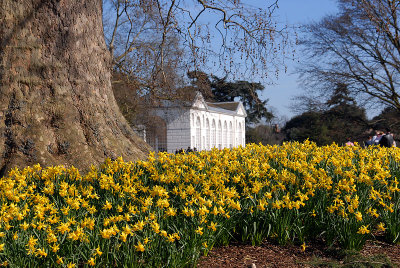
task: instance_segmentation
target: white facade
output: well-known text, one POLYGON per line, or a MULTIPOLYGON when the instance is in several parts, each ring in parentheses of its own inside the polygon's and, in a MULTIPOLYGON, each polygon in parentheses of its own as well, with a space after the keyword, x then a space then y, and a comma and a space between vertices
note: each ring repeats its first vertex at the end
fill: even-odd
MULTIPOLYGON (((210 150, 215 147, 219 149, 236 147, 241 145, 245 147, 245 122, 246 112, 241 102, 235 102, 213 103, 205 102, 203 96, 198 92, 192 104, 185 107, 183 106, 165 105, 165 107, 155 109, 154 114, 165 121, 165 131, 158 131, 158 136, 156 135, 152 138, 148 139, 148 143, 152 146, 155 151, 165 151, 173 153, 181 149, 187 150, 189 148, 198 150, 210 150), (165 141, 166 144, 161 144, 160 140, 165 141)), ((153 136, 148 132, 147 137, 153 136)))

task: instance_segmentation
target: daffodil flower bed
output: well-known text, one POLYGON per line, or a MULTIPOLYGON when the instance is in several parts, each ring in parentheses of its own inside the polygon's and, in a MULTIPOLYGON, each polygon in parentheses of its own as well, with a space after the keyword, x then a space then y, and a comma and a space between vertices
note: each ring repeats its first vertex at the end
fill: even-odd
POLYGON ((90 266, 107 267, 178 267, 194 265, 200 256, 207 253, 215 244, 227 244, 234 239, 259 245, 264 239, 274 240, 281 244, 294 243, 305 249, 307 242, 319 237, 330 245, 335 244, 347 249, 360 249, 367 239, 373 239, 375 233, 383 234, 389 242, 396 243, 400 242, 400 203, 398 181, 400 174, 400 150, 396 148, 358 147, 340 147, 335 145, 320 147, 308 141, 304 143, 286 143, 281 146, 264 146, 252 144, 242 148, 206 151, 195 153, 173 155, 165 153, 151 154, 147 161, 125 162, 120 158, 115 161, 107 160, 100 168, 93 167, 83 176, 77 169, 60 166, 43 168, 38 165, 21 170, 16 168, 0 180, 0 265, 15 267, 41 267, 45 266, 74 267, 90 266))

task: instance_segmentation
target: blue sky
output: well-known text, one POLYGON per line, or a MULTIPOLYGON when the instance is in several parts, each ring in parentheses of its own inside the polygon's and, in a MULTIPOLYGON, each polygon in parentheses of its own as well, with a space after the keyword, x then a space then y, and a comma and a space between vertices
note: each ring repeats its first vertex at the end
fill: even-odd
MULTIPOLYGON (((288 24, 289 25, 298 26, 319 20, 326 15, 337 13, 337 2, 334 0, 279 0, 278 4, 279 8, 276 12, 276 18, 279 22, 288 24)), ((295 115, 290 111, 289 106, 291 102, 291 98, 301 93, 301 90, 297 80, 298 76, 293 73, 297 64, 300 64, 299 60, 301 56, 299 49, 296 49, 296 55, 297 59, 295 61, 287 60, 286 63, 288 68, 285 74, 283 69, 280 73, 278 80, 274 80, 275 85, 265 85, 266 87, 262 96, 264 99, 268 98, 269 100, 268 104, 279 117, 285 117, 289 119, 295 115)), ((252 5, 261 6, 268 1, 264 0, 260 0, 254 1, 248 0, 252 5)))
MULTIPOLYGON (((284 72, 284 65, 280 70, 278 79, 276 79, 274 74, 270 74, 270 78, 272 79, 273 85, 266 81, 254 79, 253 82, 260 82, 266 87, 261 96, 262 99, 269 99, 268 106, 279 119, 283 117, 288 120, 295 115, 290 111, 289 106, 291 103, 291 98, 297 95, 301 94, 301 89, 297 80, 297 76, 294 72, 296 66, 301 58, 300 49, 296 47, 296 58, 294 61, 290 60, 286 60, 287 72, 284 72)), ((283 25, 299 27, 304 24, 319 20, 326 15, 337 13, 337 4, 336 0, 278 0, 278 4, 279 8, 274 13, 275 20, 283 25)), ((244 4, 262 8, 270 5, 274 0, 241 0, 244 4)), ((213 20, 212 15, 203 15, 206 22, 213 20)), ((220 41, 217 37, 214 41, 216 47, 220 46, 220 41)), ((218 75, 223 76, 218 69, 213 71, 218 75)), ((242 80, 247 78, 240 77, 236 79, 242 80)), ((105 13, 107 13, 107 8, 105 8, 105 13)), ((188 3, 193 3, 189 1, 188 3)))

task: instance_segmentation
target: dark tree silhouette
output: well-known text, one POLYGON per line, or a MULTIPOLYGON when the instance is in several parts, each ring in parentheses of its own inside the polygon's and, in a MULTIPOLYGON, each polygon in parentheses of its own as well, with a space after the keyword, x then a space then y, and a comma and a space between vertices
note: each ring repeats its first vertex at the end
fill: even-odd
POLYGON ((266 107, 268 100, 261 100, 259 97, 258 92, 264 91, 265 87, 261 83, 245 81, 238 81, 230 82, 226 81, 226 78, 219 78, 213 75, 213 79, 211 85, 213 94, 215 99, 222 102, 227 101, 231 101, 240 100, 243 104, 246 110, 247 114, 246 120, 246 124, 254 124, 258 123, 262 120, 269 120, 273 118, 273 114, 266 107))
POLYGON ((268 100, 261 100, 258 93, 265 89, 261 83, 245 81, 228 81, 226 77, 222 78, 212 75, 210 76, 203 72, 198 71, 188 72, 188 77, 192 79, 192 88, 186 88, 187 91, 191 91, 196 90, 202 93, 208 101, 223 102, 241 101, 243 104, 247 114, 246 120, 246 124, 254 124, 259 123, 262 119, 267 121, 273 118, 273 114, 266 107, 268 100))

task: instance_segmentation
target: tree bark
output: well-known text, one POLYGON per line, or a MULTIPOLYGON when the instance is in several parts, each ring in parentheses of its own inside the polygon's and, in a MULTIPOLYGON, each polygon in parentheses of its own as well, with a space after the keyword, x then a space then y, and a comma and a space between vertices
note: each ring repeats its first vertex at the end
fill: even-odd
POLYGON ((72 165, 84 170, 92 164, 100 163, 107 157, 123 156, 125 160, 137 160, 145 157, 150 148, 131 129, 119 110, 114 98, 111 87, 111 58, 104 41, 102 22, 102 0, 77 1, 78 0, 1 0, 0 4, 0 145, 0 176, 13 167, 36 164, 53 165, 57 164, 72 165))

